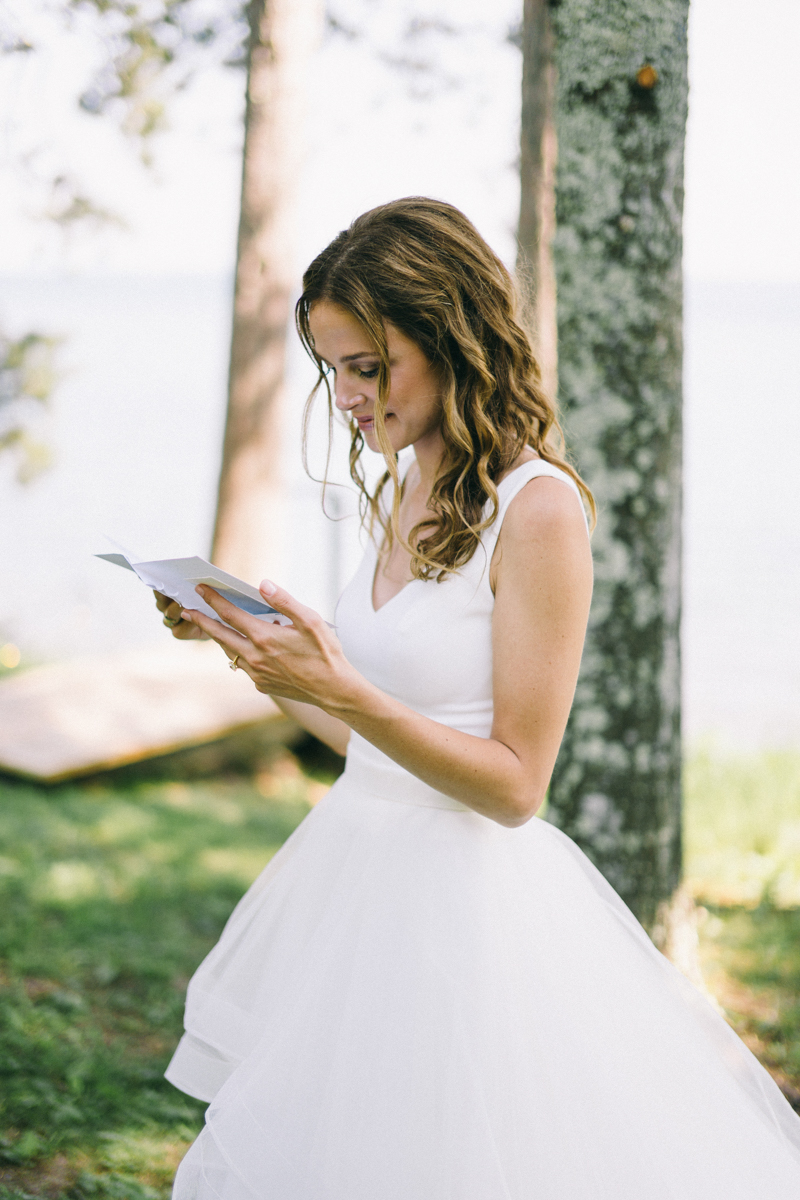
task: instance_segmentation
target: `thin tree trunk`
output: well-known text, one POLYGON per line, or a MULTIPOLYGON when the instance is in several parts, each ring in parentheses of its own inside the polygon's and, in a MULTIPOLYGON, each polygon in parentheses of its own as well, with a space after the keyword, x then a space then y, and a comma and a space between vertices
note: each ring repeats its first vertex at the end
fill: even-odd
POLYGON ((212 556, 221 567, 256 583, 266 574, 281 574, 284 486, 282 471, 282 432, 285 402, 285 358, 292 292, 296 282, 295 225, 303 143, 304 96, 308 56, 315 46, 321 25, 320 0, 252 0, 248 8, 250 30, 242 180, 227 415, 212 556))
POLYGON ((648 928, 664 925, 664 912, 678 885, 681 870, 680 597, 682 290, 681 272, 684 132, 687 106, 687 0, 562 0, 550 8, 557 74, 555 110, 559 152, 554 260, 557 283, 559 395, 570 444, 600 506, 599 523, 594 539, 596 587, 587 646, 573 710, 551 785, 549 818, 584 848, 648 928))
POLYGON ((521 192, 518 237, 517 276, 529 292, 531 324, 545 389, 554 398, 557 390, 556 284, 552 254, 552 241, 555 230, 555 179, 557 144, 554 117, 556 75, 553 30, 548 0, 524 0, 522 39, 523 64, 520 175, 521 192))

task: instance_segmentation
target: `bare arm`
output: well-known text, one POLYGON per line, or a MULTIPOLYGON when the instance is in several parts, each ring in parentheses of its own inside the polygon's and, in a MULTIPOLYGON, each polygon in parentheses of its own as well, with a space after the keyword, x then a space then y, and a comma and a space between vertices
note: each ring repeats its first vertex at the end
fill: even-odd
POLYGON ((542 802, 565 726, 576 683, 591 596, 591 556, 583 518, 576 496, 560 481, 544 478, 529 482, 510 505, 501 534, 495 570, 496 600, 493 624, 495 720, 490 738, 482 738, 454 730, 411 710, 370 683, 347 662, 337 640, 321 619, 279 589, 263 591, 272 605, 293 618, 293 627, 264 626, 229 606, 209 588, 202 595, 240 634, 196 613, 185 614, 218 641, 230 656, 236 653, 260 690, 314 705, 359 734, 426 783, 500 823, 511 826, 522 824, 535 813, 542 802))
POLYGON ((275 695, 271 697, 282 712, 341 756, 346 755, 351 729, 345 722, 316 705, 275 695))

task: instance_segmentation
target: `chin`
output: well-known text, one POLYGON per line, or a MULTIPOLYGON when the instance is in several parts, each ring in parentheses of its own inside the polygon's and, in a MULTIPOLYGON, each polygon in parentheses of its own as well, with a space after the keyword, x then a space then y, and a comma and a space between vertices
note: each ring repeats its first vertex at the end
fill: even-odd
MULTIPOLYGON (((382 454, 383 452, 379 444, 374 430, 361 431, 365 443, 369 450, 375 453, 382 454)), ((393 452, 398 453, 407 446, 410 442, 404 442, 397 446, 396 439, 390 435, 389 442, 393 452)))

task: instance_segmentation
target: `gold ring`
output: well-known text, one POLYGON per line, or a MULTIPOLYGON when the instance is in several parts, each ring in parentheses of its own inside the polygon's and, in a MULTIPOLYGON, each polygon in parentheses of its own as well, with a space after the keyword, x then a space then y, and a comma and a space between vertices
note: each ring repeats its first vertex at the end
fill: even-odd
POLYGON ((229 664, 230 669, 234 671, 238 670, 238 660, 240 656, 239 654, 236 654, 229 664))
POLYGON ((163 617, 163 623, 167 626, 171 628, 175 627, 182 622, 182 617, 176 618, 171 618, 165 615, 163 617))

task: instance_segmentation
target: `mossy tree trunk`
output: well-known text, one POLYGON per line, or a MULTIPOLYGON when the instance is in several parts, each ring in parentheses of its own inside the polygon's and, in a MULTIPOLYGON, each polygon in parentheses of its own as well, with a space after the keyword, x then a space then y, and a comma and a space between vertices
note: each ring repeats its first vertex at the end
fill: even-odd
POLYGON ((302 157, 307 62, 321 32, 322 12, 321 0, 252 0, 246 8, 250 27, 241 195, 227 415, 212 554, 217 564, 257 584, 266 572, 280 573, 284 489, 281 466, 286 346, 292 291, 295 285, 295 224, 302 157))
POLYGON ((557 292, 559 398, 571 448, 599 503, 599 523, 594 539, 596 586, 587 645, 573 710, 551 785, 549 818, 582 846, 647 927, 654 928, 679 883, 681 864, 681 744, 680 719, 682 278, 681 273, 684 133, 687 107, 687 0, 562 0, 549 5, 555 67, 555 122, 557 135, 556 228, 552 246, 557 292))

